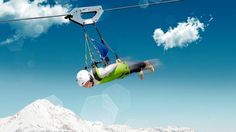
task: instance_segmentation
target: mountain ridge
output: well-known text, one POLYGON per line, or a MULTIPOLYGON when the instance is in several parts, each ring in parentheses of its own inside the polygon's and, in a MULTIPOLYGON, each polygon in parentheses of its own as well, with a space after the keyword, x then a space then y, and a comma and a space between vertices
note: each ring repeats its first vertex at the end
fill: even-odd
POLYGON ((182 127, 182 128, 177 127, 155 128, 137 128, 139 129, 132 128, 126 125, 112 125, 108 126, 100 122, 92 122, 84 120, 80 118, 73 112, 61 106, 55 105, 49 101, 45 99, 39 99, 28 105, 14 115, 4 118, 0 118, 0 132, 194 132, 194 130, 189 128, 182 127))

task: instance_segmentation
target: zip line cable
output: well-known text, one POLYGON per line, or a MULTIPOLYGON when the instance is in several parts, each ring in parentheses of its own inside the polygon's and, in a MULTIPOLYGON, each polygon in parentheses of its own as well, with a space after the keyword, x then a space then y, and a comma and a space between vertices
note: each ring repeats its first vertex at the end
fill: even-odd
POLYGON ((0 23, 6 23, 20 21, 34 20, 37 19, 46 19, 50 18, 63 17, 67 15, 70 15, 68 14, 64 14, 62 15, 57 15, 47 16, 35 17, 25 18, 13 19, 5 20, 1 20, 0 23))
POLYGON ((164 4, 170 3, 184 1, 182 0, 168 0, 166 1, 162 1, 150 3, 141 4, 126 6, 118 7, 106 9, 104 9, 104 11, 108 11, 121 10, 125 9, 134 8, 145 6, 150 6, 164 4))
MULTIPOLYGON (((61 14, 63 15, 58 15, 44 16, 38 17, 24 18, 15 19, 7 20, 3 21, 5 20, 1 21, 0 22, 1 23, 6 23, 10 22, 23 21, 29 20, 42 19, 50 18, 63 17, 68 15, 70 14, 61 14)), ((68 2, 62 5, 63 8, 66 4, 70 3, 68 2)))
MULTIPOLYGON (((139 4, 126 6, 117 7, 104 9, 104 11, 109 11, 120 10, 134 8, 145 6, 151 6, 163 4, 178 2, 185 1, 183 0, 169 0, 165 1, 162 1, 150 3, 143 4, 139 4)), ((46 16, 33 17, 25 18, 12 19, 6 20, 0 20, 0 23, 8 23, 10 22, 25 21, 29 20, 42 19, 54 18, 59 17, 64 17, 71 14, 69 14, 69 13, 67 14, 56 15, 46 16)))

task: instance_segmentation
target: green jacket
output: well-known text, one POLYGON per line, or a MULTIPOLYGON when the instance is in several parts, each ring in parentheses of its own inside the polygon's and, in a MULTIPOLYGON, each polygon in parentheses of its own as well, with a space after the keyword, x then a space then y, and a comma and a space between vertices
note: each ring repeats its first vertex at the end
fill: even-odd
POLYGON ((128 64, 125 62, 120 62, 118 63, 117 64, 117 65, 113 72, 112 72, 107 76, 106 76, 103 78, 101 78, 99 74, 98 69, 99 68, 95 67, 93 69, 92 68, 94 77, 97 81, 97 84, 101 84, 109 82, 119 78, 123 78, 129 74, 130 72, 130 70, 128 64))

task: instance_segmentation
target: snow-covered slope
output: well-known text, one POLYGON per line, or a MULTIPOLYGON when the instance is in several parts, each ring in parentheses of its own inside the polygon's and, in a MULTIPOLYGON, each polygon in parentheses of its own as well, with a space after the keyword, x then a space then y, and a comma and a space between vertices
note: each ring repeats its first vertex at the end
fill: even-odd
POLYGON ((102 123, 98 122, 92 122, 81 119, 71 111, 67 109, 60 106, 56 106, 47 100, 43 98, 42 100, 38 100, 27 106, 23 109, 13 116, 1 119, 0 120, 0 132, 194 132, 194 130, 187 128, 168 127, 166 128, 152 128, 134 129, 130 127, 122 125, 115 125, 107 126, 102 123))

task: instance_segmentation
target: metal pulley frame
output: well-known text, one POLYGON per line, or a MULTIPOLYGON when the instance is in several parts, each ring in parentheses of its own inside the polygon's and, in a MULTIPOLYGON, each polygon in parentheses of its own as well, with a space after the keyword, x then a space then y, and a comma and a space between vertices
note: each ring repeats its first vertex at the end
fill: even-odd
MULTIPOLYGON (((86 26, 91 25, 93 25, 96 30, 97 33, 99 37, 102 44, 109 50, 115 54, 116 59, 119 58, 118 56, 110 47, 106 42, 102 36, 102 35, 98 29, 96 25, 96 24, 103 13, 104 11, 102 7, 103 6, 89 6, 91 7, 86 7, 76 8, 71 11, 70 14, 65 17, 67 19, 68 19, 73 22, 82 26, 84 31, 85 42, 86 48, 89 54, 88 54, 93 65, 94 64, 96 63, 96 60, 93 54, 92 49, 92 48, 98 51, 96 52, 100 55, 98 50, 94 45, 86 30, 86 26), (93 14, 95 15, 90 18, 86 18, 88 19, 83 18, 83 15, 85 15, 89 13, 95 13, 93 14)), ((107 66, 110 60, 109 57, 104 57, 106 58, 101 58, 103 63, 107 66)), ((84 67, 88 67, 87 60, 87 54, 85 54, 85 60, 86 66, 84 67)))
POLYGON ((95 24, 99 19, 103 13, 105 11, 102 8, 102 6, 89 6, 91 7, 86 7, 76 8, 71 11, 70 14, 65 17, 65 18, 70 20, 74 22, 83 26, 93 24, 95 24), (84 19, 82 16, 87 13, 95 13, 95 14, 92 18, 84 19))

